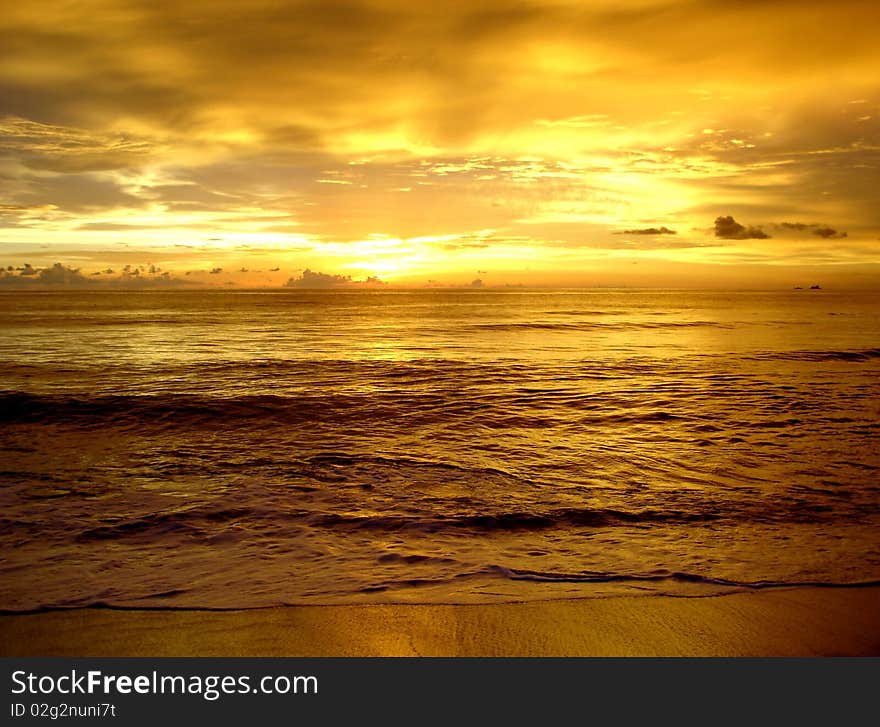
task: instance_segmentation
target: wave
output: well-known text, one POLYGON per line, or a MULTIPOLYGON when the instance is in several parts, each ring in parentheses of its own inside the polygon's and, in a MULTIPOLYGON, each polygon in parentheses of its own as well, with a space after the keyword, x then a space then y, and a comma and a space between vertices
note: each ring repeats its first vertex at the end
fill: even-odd
POLYGON ((771 359, 776 360, 809 361, 831 361, 864 362, 880 357, 880 347, 860 350, 834 350, 771 352, 765 352, 748 357, 755 360, 771 359))
MULTIPOLYGON (((852 581, 806 580, 738 580, 694 573, 662 570, 644 573, 610 573, 598 572, 566 573, 534 571, 491 565, 445 577, 390 579, 363 586, 349 595, 359 604, 358 595, 367 597, 380 593, 387 595, 382 603, 394 602, 393 598, 389 601, 387 594, 412 588, 445 587, 454 589, 423 603, 453 604, 469 602, 454 597, 463 581, 497 579, 538 585, 555 583, 580 584, 586 587, 606 585, 630 586, 635 594, 644 597, 658 596, 695 598, 747 591, 794 588, 815 588, 832 589, 880 587, 880 579, 852 581), (681 586, 697 586, 700 590, 685 589, 681 586)), ((19 615, 88 609, 160 611, 194 611, 217 612, 263 609, 303 605, 329 605, 353 602, 349 599, 280 598, 254 605, 242 602, 224 606, 202 604, 189 589, 173 588, 149 593, 139 593, 119 597, 118 603, 99 597, 80 597, 66 603, 55 603, 26 608, 0 608, 0 615, 19 615), (179 597, 188 596, 193 599, 193 603, 180 603, 179 597)), ((528 598, 512 594, 495 602, 515 602, 553 599, 559 596, 531 592, 528 598)), ((568 591, 563 598, 600 598, 608 596, 596 591, 586 590, 575 595, 568 591)), ((411 603, 409 599, 403 598, 400 603, 411 603)))
MULTIPOLYGON (((345 394, 283 396, 266 394, 234 397, 223 397, 192 394, 176 395, 108 395, 79 397, 45 394, 41 395, 15 392, 0 395, 0 422, 71 422, 82 425, 104 424, 109 420, 116 425, 152 425, 180 427, 207 422, 245 422, 255 419, 266 421, 279 420, 287 423, 304 422, 326 419, 344 421, 366 406, 374 406, 373 416, 384 414, 373 398, 367 395, 345 394)), ((398 410, 411 401, 385 402, 390 407, 396 403, 398 410)))
POLYGON ((653 510, 646 510, 629 512, 615 509, 565 508, 544 513, 507 512, 453 516, 422 517, 326 514, 310 515, 306 519, 309 524, 320 527, 347 528, 392 531, 407 529, 431 533, 446 530, 469 530, 486 532, 499 531, 541 530, 567 526, 582 527, 609 527, 642 523, 669 523, 682 524, 718 520, 719 516, 712 513, 690 513, 679 511, 664 512, 653 510))
POLYGON ((207 530, 198 526, 199 521, 204 525, 233 522, 251 515, 253 511, 241 507, 215 510, 197 510, 150 514, 146 516, 98 526, 83 531, 77 537, 78 542, 116 539, 127 536, 147 534, 158 537, 174 534, 195 535, 207 535, 207 530))
POLYGON ((139 427, 178 428, 217 425, 227 428, 237 426, 253 429, 255 420, 262 424, 295 424, 324 422, 338 425, 383 422, 401 422, 409 426, 419 423, 445 423, 455 419, 465 419, 473 425, 491 428, 549 428, 561 423, 571 423, 571 409, 585 412, 582 424, 662 423, 691 417, 641 405, 635 411, 611 398, 547 388, 497 389, 475 395, 445 388, 429 390, 415 387, 385 391, 302 393, 286 395, 262 394, 223 396, 203 394, 65 395, 12 392, 0 394, 0 422, 73 424, 85 427, 139 427), (607 411, 594 411, 605 406, 607 411))
POLYGON ((687 512, 679 510, 662 511, 649 509, 630 511, 607 508, 564 508, 541 513, 532 513, 516 511, 483 514, 439 515, 356 514, 300 510, 277 511, 266 509, 225 508, 214 510, 190 510, 174 512, 154 513, 86 528, 75 537, 79 543, 142 536, 149 539, 173 536, 201 538, 212 538, 219 534, 223 524, 239 525, 246 529, 255 523, 270 524, 282 528, 290 525, 339 531, 418 532, 425 534, 469 532, 478 533, 534 531, 568 527, 600 528, 655 524, 688 524, 712 522, 723 518, 722 514, 707 511, 687 512))
POLYGON ((290 539, 309 533, 327 537, 361 532, 371 537, 404 536, 443 536, 455 540, 466 537, 488 538, 493 535, 556 531, 560 533, 597 530, 758 525, 830 522, 844 516, 856 522, 874 513, 873 505, 851 501, 850 493, 830 482, 831 489, 800 489, 770 505, 765 499, 682 499, 659 507, 647 502, 627 510, 619 507, 568 507, 524 509, 459 509, 457 501, 439 501, 434 498, 412 501, 418 512, 405 508, 375 512, 369 475, 396 470, 402 481, 433 482, 444 485, 457 480, 479 488, 516 490, 524 485, 515 475, 497 469, 364 457, 341 470, 321 468, 320 464, 309 465, 307 461, 292 462, 284 473, 290 497, 253 500, 246 508, 239 503, 222 504, 87 520, 77 529, 67 521, 56 526, 45 522, 39 526, 29 518, 0 518, 0 531, 12 536, 41 531, 47 537, 86 543, 135 539, 140 542, 245 540, 253 533, 271 533, 273 538, 290 539), (350 487, 365 491, 358 504, 350 503, 344 510, 309 505, 310 500, 297 498, 298 493, 324 492, 317 502, 349 492, 350 487), (835 497, 835 502, 815 501, 815 494, 835 497), (311 486, 301 484, 303 476, 311 486))
POLYGON ((880 580, 871 580, 852 582, 838 582, 814 580, 792 581, 777 580, 741 581, 685 572, 674 572, 663 570, 639 574, 614 574, 597 572, 569 573, 547 572, 506 568, 502 566, 493 566, 492 570, 507 579, 540 582, 591 583, 634 582, 673 582, 728 587, 732 588, 756 590, 787 587, 867 587, 880 586, 880 580))
POLYGON ((594 321, 590 322, 521 322, 472 324, 469 328, 482 330, 503 331, 541 330, 577 331, 598 330, 625 330, 670 329, 705 327, 731 329, 737 327, 732 324, 721 323, 716 321, 656 321, 634 322, 611 322, 594 321))

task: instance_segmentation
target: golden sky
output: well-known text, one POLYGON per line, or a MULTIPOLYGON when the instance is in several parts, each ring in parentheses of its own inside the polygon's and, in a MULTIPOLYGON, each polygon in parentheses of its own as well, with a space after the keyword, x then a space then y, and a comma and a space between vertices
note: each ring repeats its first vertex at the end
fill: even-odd
POLYGON ((479 277, 486 285, 794 285, 825 281, 862 287, 880 284, 880 7, 876 2, 656 0, 503 0, 432 3, 402 0, 282 2, 275 0, 31 0, 6 4, 0 18, 0 264, 38 268, 60 261, 95 280, 150 266, 181 280, 249 285, 281 284, 305 270, 401 284, 466 284, 479 277))

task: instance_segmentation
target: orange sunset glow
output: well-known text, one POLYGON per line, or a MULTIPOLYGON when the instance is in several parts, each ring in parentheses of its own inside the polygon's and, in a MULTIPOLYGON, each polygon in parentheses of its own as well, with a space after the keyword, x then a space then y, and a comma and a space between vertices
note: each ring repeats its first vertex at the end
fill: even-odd
POLYGON ((390 0, 330 2, 93 0, 10 4, 0 18, 0 255, 6 285, 118 283, 277 286, 290 280, 319 285, 365 281, 407 286, 482 284, 493 285, 788 287, 820 281, 846 287, 874 287, 880 270, 880 212, 876 203, 880 134, 876 3, 867 2, 571 1, 413 3, 390 0))
MULTIPOLYGON (((244 658, 286 657, 760 657, 880 656, 880 10, 877 0, 449 0, 22 0, 0 15, 0 657, 209 657, 204 668, 232 675, 244 658)), ((571 681, 536 669, 529 686, 464 678, 446 684, 408 662, 400 670, 435 690, 422 705, 454 704, 458 686, 473 682, 486 702, 534 703, 542 713, 567 713, 553 690, 604 704, 631 718, 631 703, 713 715, 727 694, 696 710, 692 696, 706 693, 688 677, 649 690, 612 668, 627 695, 614 699, 573 659, 571 681)), ((422 716, 398 700, 414 693, 396 676, 355 694, 328 677, 325 698, 378 716, 422 716)), ((34 717, 55 698, 21 688, 9 714, 34 717)), ((792 722, 791 704, 819 690, 796 678, 782 723, 792 722)), ((244 690, 242 722, 256 715, 262 693, 244 690)), ((762 669, 759 678, 732 696, 780 684, 762 669)), ((306 702, 277 700, 290 717, 306 702)))

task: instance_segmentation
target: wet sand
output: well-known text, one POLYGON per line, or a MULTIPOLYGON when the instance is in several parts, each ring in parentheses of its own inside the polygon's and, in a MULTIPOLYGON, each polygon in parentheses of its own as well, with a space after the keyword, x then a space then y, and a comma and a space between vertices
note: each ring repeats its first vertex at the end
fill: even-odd
POLYGON ((695 598, 646 596, 485 605, 404 605, 308 606, 225 612, 195 611, 85 609, 0 617, 0 653, 5 656, 803 656, 880 655, 880 587, 790 588, 695 598))

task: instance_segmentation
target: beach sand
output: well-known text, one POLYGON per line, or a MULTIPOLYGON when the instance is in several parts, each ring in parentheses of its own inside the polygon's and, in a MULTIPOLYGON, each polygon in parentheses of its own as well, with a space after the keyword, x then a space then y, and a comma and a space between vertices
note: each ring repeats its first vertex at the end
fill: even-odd
POLYGON ((0 653, 5 656, 756 656, 880 655, 880 587, 826 588, 800 587, 706 597, 639 596, 487 605, 395 605, 307 606, 238 611, 84 609, 0 617, 0 653))

